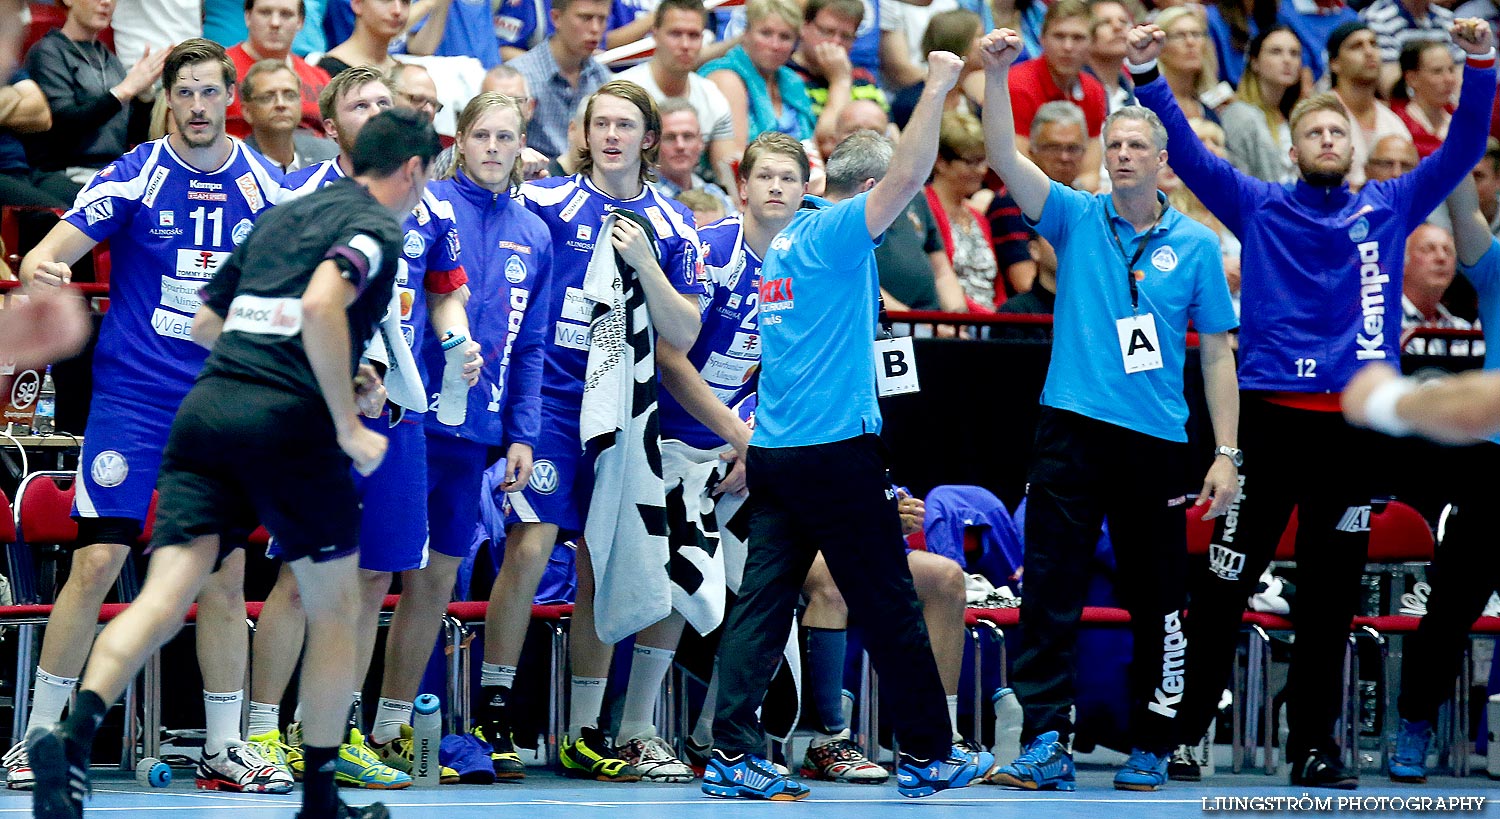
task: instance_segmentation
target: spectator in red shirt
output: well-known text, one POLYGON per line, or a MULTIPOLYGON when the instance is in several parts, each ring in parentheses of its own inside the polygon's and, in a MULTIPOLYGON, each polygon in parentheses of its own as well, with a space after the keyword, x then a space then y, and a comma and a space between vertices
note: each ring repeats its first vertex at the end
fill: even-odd
MULTIPOLYGON (((298 127, 307 129, 319 136, 325 136, 318 101, 319 94, 329 81, 329 74, 290 52, 292 43, 305 21, 305 6, 303 0, 245 0, 244 13, 248 34, 245 41, 226 50, 235 67, 238 79, 242 83, 251 66, 261 60, 270 59, 283 60, 297 76, 301 91, 301 116, 298 127)), ((226 130, 230 135, 243 139, 252 132, 243 116, 241 99, 237 96, 226 111, 226 130)))
POLYGON ((1107 111, 1106 95, 1102 84, 1096 78, 1081 71, 1089 59, 1092 34, 1092 15, 1084 0, 1057 0, 1046 10, 1041 37, 1042 56, 1016 65, 1010 72, 1011 101, 1017 126, 1017 149, 1026 153, 1031 140, 1030 124, 1038 109, 1050 101, 1069 101, 1079 106, 1086 116, 1088 141, 1080 187, 1092 192, 1099 184, 1099 170, 1102 166, 1102 149, 1098 139, 1107 111))
POLYGON ((1391 108, 1407 127, 1420 157, 1426 158, 1438 149, 1446 136, 1454 107, 1452 101, 1459 82, 1458 70, 1446 41, 1422 40, 1408 43, 1402 50, 1400 56, 1401 77, 1392 89, 1391 108))

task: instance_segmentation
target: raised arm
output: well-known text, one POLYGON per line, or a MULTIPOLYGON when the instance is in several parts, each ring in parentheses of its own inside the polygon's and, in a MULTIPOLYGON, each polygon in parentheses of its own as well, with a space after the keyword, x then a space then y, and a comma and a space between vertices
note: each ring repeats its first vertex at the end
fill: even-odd
POLYGON ((1490 232, 1488 223, 1482 214, 1474 181, 1471 176, 1462 181, 1448 198, 1447 205, 1453 227, 1453 233, 1459 262, 1466 267, 1474 266, 1490 250, 1494 238, 1490 232))
POLYGON ((957 82, 963 63, 962 59, 949 52, 935 51, 929 54, 927 76, 921 97, 894 151, 888 171, 869 194, 865 207, 866 224, 871 238, 877 238, 898 218, 925 183, 936 161, 939 138, 939 127, 946 96, 957 82))
POLYGON ((1397 178, 1395 200, 1410 202, 1407 231, 1415 229, 1472 170, 1484 156, 1496 90, 1495 51, 1489 25, 1483 20, 1468 18, 1454 21, 1451 31, 1453 42, 1463 49, 1467 56, 1459 102, 1449 126, 1448 133, 1439 149, 1420 163, 1414 171, 1397 178))
POLYGON ((1352 424, 1369 427, 1390 435, 1416 435, 1444 443, 1460 444, 1478 442, 1500 431, 1500 375, 1492 371, 1473 371, 1424 383, 1414 378, 1403 378, 1397 370, 1387 364, 1375 363, 1365 367, 1345 386, 1341 400, 1345 416, 1352 424))
POLYGON ((1019 34, 1009 29, 1002 29, 985 36, 980 43, 985 75, 985 97, 982 115, 988 165, 1000 176, 1010 194, 1025 215, 1033 220, 1040 218, 1050 191, 1050 180, 1022 151, 1017 142, 1008 78, 1011 65, 1020 57, 1024 44, 1019 34))
POLYGON ((1227 161, 1216 156, 1206 149, 1179 108, 1168 84, 1159 77, 1156 62, 1166 38, 1165 33, 1155 24, 1136 26, 1128 35, 1127 65, 1134 81, 1137 100, 1160 117, 1167 131, 1171 167, 1199 199, 1234 233, 1240 234, 1242 224, 1241 203, 1245 198, 1242 193, 1246 187, 1272 186, 1239 173, 1227 161))

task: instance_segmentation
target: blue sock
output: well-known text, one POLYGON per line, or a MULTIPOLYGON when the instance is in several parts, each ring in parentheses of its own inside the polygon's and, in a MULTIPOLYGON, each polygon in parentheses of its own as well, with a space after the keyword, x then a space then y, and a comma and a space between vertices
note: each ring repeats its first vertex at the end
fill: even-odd
POLYGON ((808 647, 808 681, 819 720, 826 734, 835 734, 847 728, 843 716, 842 688, 847 645, 846 630, 809 628, 808 647))

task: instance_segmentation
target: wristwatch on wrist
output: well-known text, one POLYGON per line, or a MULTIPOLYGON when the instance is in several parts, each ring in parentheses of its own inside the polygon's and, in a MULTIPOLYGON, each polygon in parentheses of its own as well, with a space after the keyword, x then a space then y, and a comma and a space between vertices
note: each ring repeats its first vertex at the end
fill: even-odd
POLYGON ((1218 446, 1215 450, 1215 456, 1221 455, 1227 457, 1234 466, 1239 469, 1243 464, 1243 454, 1241 449, 1228 446, 1218 446))

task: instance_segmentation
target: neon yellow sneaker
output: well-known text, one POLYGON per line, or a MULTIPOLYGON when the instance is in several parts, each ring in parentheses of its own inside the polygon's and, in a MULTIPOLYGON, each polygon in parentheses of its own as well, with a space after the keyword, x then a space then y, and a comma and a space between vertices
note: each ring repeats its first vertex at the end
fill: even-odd
POLYGON ((515 749, 512 739, 508 734, 499 736, 499 742, 490 741, 482 726, 476 726, 471 729, 471 734, 491 749, 490 757, 496 779, 516 781, 526 778, 525 767, 515 749))
POLYGON ((284 746, 288 766, 295 780, 302 781, 305 767, 302 748, 303 744, 302 730, 300 722, 293 722, 288 725, 284 746))
MULTIPOLYGON (((283 741, 279 730, 272 731, 249 737, 246 744, 267 763, 276 767, 291 776, 295 776, 289 763, 291 755, 295 754, 300 763, 301 757, 300 748, 293 748, 283 741)), ((295 775, 300 778, 301 765, 295 775)))
MULTIPOLYGON (((380 759, 383 764, 402 773, 411 774, 414 768, 414 747, 413 730, 411 726, 402 726, 400 736, 386 743, 378 743, 371 739, 367 739, 367 745, 380 759)), ((440 784, 457 784, 460 780, 459 774, 455 769, 445 766, 440 766, 440 784)))
POLYGON ((577 739, 565 739, 558 752, 564 773, 569 776, 604 782, 637 782, 641 778, 639 772, 624 761, 614 757, 610 746, 599 729, 595 727, 584 727, 577 739))
POLYGON ((412 778, 407 774, 382 764, 380 758, 367 747, 361 732, 351 728, 348 743, 340 746, 336 763, 335 778, 338 783, 353 787, 386 790, 404 789, 411 786, 412 778))

